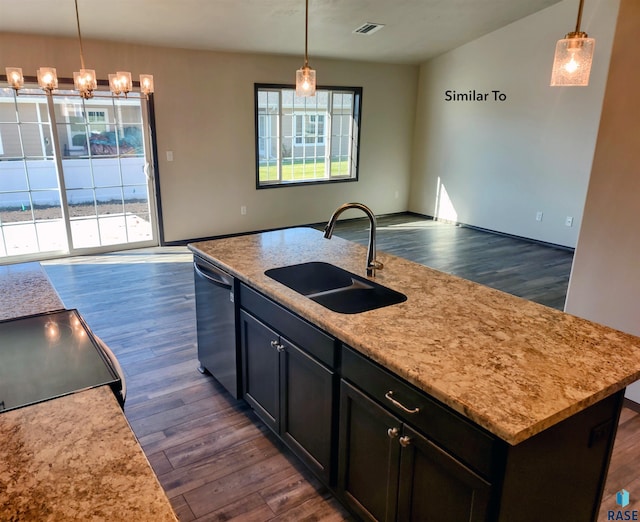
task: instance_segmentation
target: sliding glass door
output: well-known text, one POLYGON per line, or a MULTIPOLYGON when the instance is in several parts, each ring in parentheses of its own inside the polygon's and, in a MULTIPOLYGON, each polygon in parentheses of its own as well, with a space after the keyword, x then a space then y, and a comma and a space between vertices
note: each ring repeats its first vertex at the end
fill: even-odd
POLYGON ((13 89, 1 89, 0 94, 0 263, 126 248, 157 245, 156 214, 146 118, 146 101, 136 93, 130 93, 127 98, 112 98, 108 92, 98 93, 91 100, 84 100, 72 91, 58 91, 51 97, 36 89, 15 95, 13 89))

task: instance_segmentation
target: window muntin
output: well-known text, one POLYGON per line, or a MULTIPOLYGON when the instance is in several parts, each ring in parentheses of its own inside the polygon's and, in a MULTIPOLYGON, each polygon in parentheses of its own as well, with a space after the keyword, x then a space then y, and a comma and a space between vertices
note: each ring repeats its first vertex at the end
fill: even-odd
POLYGON ((315 182, 357 181, 362 88, 318 88, 314 97, 297 97, 292 86, 256 84, 256 175, 258 188, 315 182))

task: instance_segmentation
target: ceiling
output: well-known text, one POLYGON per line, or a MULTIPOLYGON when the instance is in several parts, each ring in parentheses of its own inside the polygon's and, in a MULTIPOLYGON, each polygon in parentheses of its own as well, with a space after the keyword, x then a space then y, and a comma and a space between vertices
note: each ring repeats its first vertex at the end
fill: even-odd
MULTIPOLYGON (((454 48, 556 3, 561 0, 309 0, 309 53, 311 65, 314 57, 416 64, 454 48), (386 24, 384 28, 370 35, 353 34, 354 29, 366 22, 386 24)), ((304 53, 304 0, 78 0, 78 6, 83 39, 101 39, 181 48, 294 55, 304 53)), ((73 37, 77 35, 74 0, 0 0, 0 31, 73 37)))

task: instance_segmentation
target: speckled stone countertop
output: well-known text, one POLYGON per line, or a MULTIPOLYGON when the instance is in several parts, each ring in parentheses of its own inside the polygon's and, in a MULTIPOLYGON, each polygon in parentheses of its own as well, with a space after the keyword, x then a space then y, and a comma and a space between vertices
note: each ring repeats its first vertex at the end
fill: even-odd
MULTIPOLYGON (((105 386, 80 392, 0 414, 0 520, 74 521, 103 520, 130 522, 148 520, 159 522, 177 520, 170 504, 133 433, 111 389, 105 386)), ((0 267, 0 320, 62 309, 64 306, 38 262, 0 267)))
POLYGON ((0 266, 0 320, 63 309, 64 306, 38 262, 4 266, 0 266))
POLYGON ((101 387, 0 414, 0 518, 7 520, 70 521, 74 520, 145 521, 159 522, 176 520, 165 496, 126 421, 113 394, 108 387, 101 387))
POLYGON ((266 269, 311 261, 328 262, 365 277, 366 247, 336 237, 326 241, 319 231, 307 227, 194 243, 189 247, 253 287, 287 307, 509 443, 515 445, 623 388, 640 377, 640 338, 635 337, 579 318, 379 251, 378 260, 384 262, 384 269, 377 272, 375 281, 404 293, 409 298, 403 303, 353 315, 333 312, 264 275, 266 269))

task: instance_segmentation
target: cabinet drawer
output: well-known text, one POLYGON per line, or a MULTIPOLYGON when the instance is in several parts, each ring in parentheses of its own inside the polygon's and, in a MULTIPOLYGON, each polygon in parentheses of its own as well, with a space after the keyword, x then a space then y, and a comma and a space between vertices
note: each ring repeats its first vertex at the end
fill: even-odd
POLYGON ((325 364, 332 368, 336 367, 336 343, 335 339, 296 315, 246 285, 240 284, 240 306, 257 317, 291 341, 299 346, 325 364))
POLYGON ((486 477, 492 478, 499 470, 494 468, 503 460, 498 457, 503 446, 502 442, 464 418, 443 404, 437 401, 369 359, 350 348, 343 346, 342 353, 342 377, 350 381, 370 395, 376 401, 405 421, 419 430, 431 440, 435 442, 486 477))

